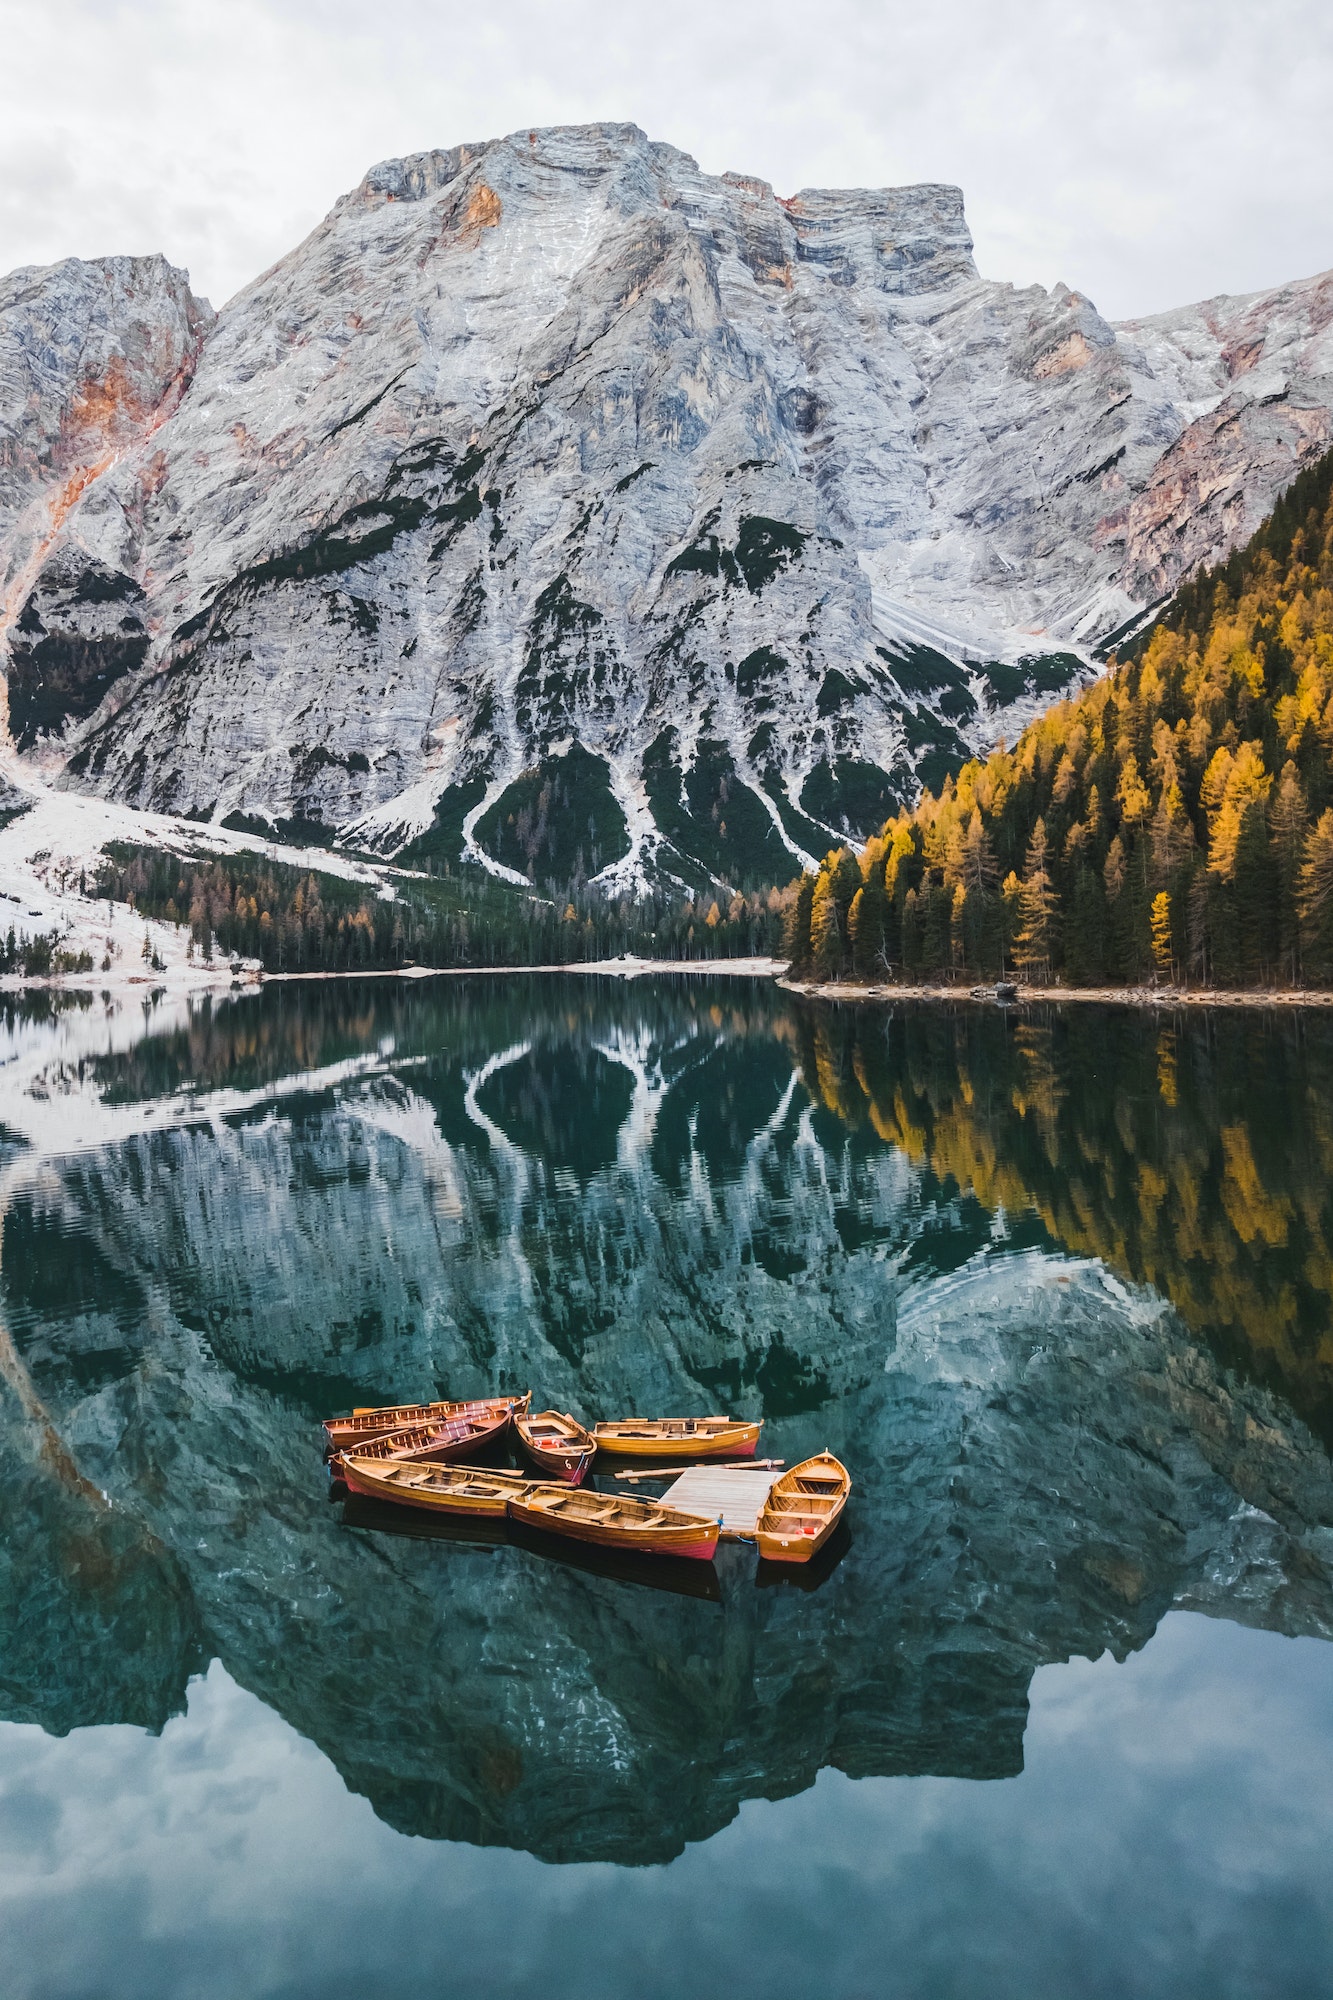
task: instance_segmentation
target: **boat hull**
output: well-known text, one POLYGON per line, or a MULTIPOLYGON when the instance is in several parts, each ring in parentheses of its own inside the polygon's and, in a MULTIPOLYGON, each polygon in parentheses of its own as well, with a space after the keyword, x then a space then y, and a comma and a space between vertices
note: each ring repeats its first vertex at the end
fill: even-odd
MULTIPOLYGON (((632 1549, 603 1547, 530 1528, 511 1516, 504 1531, 510 1545, 524 1549, 543 1562, 651 1590, 716 1603, 721 1601, 721 1588, 716 1567, 710 1562, 659 1554, 644 1554, 632 1549)), ((440 1516, 428 1521, 401 1509, 399 1518, 403 1521, 419 1520, 438 1531, 440 1516)), ((779 1573, 785 1579, 803 1577, 807 1572, 790 1570, 779 1573)), ((360 1507, 369 1504, 359 1500, 346 1503, 360 1507)), ((484 1524, 473 1522, 473 1532, 479 1532, 484 1524)))
POLYGON ((588 1450, 575 1455, 564 1455, 540 1450, 520 1441, 520 1450, 538 1472, 542 1480, 578 1486, 584 1482, 596 1453, 588 1450))
POLYGON ((696 1520, 655 1527, 609 1523, 556 1513, 527 1499, 515 1497, 509 1504, 510 1518, 526 1528, 572 1540, 602 1549, 631 1551, 641 1554, 679 1557, 690 1560, 711 1561, 716 1552, 719 1529, 717 1523, 696 1520))
POLYGON ((760 1557, 773 1562, 807 1563, 829 1540, 841 1516, 837 1515, 818 1530, 807 1530, 783 1536, 767 1531, 759 1531, 756 1536, 760 1557))

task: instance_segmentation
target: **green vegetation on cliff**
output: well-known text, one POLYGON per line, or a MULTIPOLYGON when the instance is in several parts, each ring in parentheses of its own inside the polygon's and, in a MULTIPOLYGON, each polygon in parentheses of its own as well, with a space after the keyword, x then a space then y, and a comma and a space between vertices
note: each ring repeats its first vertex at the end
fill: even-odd
POLYGON ((1160 979, 1222 986, 1324 983, 1333 978, 1333 459, 1332 453, 1298 477, 1250 543, 1221 566, 1188 581, 1153 628, 1099 682, 1049 710, 1009 748, 967 766, 912 810, 889 820, 860 856, 836 848, 792 903, 785 942, 795 965, 819 978, 992 976, 1016 967, 1034 980, 1082 984, 1160 979))

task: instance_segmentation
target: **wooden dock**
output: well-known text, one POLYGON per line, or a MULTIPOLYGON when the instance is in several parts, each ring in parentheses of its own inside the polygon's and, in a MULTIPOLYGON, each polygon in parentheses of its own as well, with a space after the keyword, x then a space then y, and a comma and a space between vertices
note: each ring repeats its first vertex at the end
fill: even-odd
POLYGON ((698 1465, 682 1473, 662 1496, 664 1503, 720 1521, 723 1538, 742 1539, 755 1537, 758 1520, 772 1487, 781 1474, 779 1470, 741 1470, 698 1465))

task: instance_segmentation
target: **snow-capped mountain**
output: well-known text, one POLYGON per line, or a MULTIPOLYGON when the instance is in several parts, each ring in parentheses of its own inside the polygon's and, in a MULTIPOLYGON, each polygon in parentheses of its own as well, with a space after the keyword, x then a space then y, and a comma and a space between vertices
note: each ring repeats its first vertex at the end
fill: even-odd
POLYGON ((0 623, 13 751, 68 785, 177 815, 338 836, 386 854, 417 838, 522 878, 576 867, 619 887, 656 871, 690 881, 780 878, 844 831, 863 832, 965 752, 1013 731, 1090 664, 1097 644, 1254 528, 1290 475, 1333 437, 1333 276, 1113 328, 1078 292, 1015 287, 978 276, 959 191, 942 186, 777 195, 762 181, 713 175, 629 125, 537 131, 376 166, 297 249, 214 315, 162 259, 111 259, 15 272, 0 288, 0 623))

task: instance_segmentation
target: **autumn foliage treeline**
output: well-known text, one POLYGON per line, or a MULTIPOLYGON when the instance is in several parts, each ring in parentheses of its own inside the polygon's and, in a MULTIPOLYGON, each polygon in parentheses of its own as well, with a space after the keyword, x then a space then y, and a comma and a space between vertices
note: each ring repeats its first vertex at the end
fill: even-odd
POLYGON ((1221 986, 1322 983, 1333 979, 1333 452, 1299 476, 1247 548, 1185 586, 1133 656, 1028 727, 1014 747, 968 765, 936 795, 888 823, 859 856, 835 849, 793 902, 784 943, 797 968, 820 979, 992 977, 1016 969, 1035 982, 1090 984, 1158 979, 1221 986))

